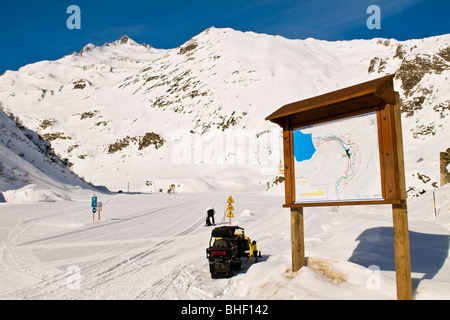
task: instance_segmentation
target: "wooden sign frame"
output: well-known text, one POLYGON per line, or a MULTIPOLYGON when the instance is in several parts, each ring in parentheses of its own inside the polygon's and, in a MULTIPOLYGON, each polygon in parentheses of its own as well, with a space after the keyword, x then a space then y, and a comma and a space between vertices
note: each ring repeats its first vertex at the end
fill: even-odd
POLYGON ((269 115, 266 119, 279 125, 283 128, 283 142, 285 189, 285 202, 283 206, 291 209, 291 227, 292 267, 295 272, 304 265, 305 256, 304 251, 303 207, 318 206, 364 205, 373 204, 392 204, 395 254, 396 259, 397 297, 401 299, 411 299, 412 295, 409 238, 407 219, 406 196, 403 149, 399 94, 394 91, 393 84, 394 75, 389 75, 384 77, 332 92, 286 105, 269 115), (295 203, 295 179, 294 164, 293 131, 297 128, 360 115, 369 112, 376 112, 377 116, 379 152, 380 162, 382 200, 315 202, 295 203))

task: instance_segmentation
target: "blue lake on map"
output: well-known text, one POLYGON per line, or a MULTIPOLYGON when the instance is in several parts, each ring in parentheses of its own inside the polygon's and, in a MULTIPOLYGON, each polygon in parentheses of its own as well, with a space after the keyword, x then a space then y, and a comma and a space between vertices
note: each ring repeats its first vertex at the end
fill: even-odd
POLYGON ((316 151, 316 149, 313 144, 312 138, 312 134, 306 134, 300 131, 301 130, 297 130, 293 132, 293 149, 295 160, 299 162, 311 159, 313 155, 316 151))

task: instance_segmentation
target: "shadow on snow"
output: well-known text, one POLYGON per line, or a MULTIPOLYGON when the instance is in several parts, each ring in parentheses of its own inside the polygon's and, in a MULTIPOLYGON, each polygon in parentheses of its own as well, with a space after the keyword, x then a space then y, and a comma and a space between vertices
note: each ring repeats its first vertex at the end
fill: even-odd
MULTIPOLYGON (((409 234, 410 241, 411 269, 411 273, 423 273, 422 278, 412 278, 412 285, 413 293, 417 289, 421 280, 426 279, 432 279, 439 271, 442 267, 448 255, 450 239, 448 235, 427 234, 410 231, 409 234)), ((348 261, 367 267, 374 265, 385 271, 395 271, 394 243, 392 227, 378 227, 365 230, 356 238, 359 242, 348 261)))

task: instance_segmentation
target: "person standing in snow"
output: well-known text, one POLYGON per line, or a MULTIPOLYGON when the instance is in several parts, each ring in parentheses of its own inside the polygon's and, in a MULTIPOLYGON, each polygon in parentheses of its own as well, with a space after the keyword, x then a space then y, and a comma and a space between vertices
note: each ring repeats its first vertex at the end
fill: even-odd
POLYGON ((215 210, 213 206, 210 206, 206 211, 207 216, 206 219, 206 226, 216 225, 215 224, 214 214, 215 216, 215 210))

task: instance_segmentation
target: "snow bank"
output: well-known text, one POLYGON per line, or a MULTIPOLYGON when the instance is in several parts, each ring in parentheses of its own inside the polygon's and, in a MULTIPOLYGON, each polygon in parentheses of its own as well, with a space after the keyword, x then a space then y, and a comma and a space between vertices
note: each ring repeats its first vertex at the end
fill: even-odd
POLYGON ((278 300, 303 299, 309 300, 316 299, 353 299, 358 296, 362 299, 395 299, 395 288, 391 281, 385 281, 374 272, 361 266, 345 261, 341 261, 320 257, 308 257, 306 266, 293 273, 290 267, 290 251, 285 254, 255 265, 247 271, 247 276, 241 281, 242 299, 262 299, 267 300, 274 299, 278 300))
POLYGON ((249 217, 253 216, 253 214, 249 209, 245 209, 245 211, 244 209, 240 215, 240 217, 249 217))
POLYGON ((2 193, 7 203, 11 204, 18 203, 48 202, 64 201, 71 200, 71 199, 68 193, 55 190, 57 189, 45 189, 34 184, 31 184, 17 190, 10 190, 2 193))

